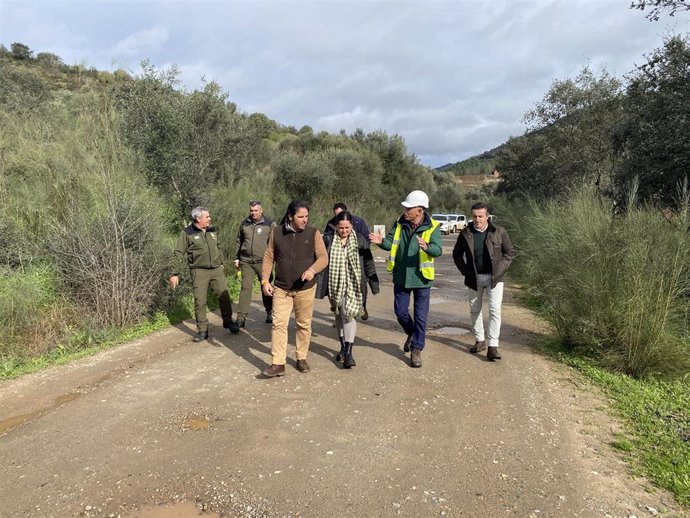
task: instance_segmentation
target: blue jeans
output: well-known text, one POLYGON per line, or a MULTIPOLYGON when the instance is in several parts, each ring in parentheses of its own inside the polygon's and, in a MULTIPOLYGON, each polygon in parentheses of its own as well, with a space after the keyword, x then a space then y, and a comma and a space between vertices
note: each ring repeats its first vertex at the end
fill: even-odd
POLYGON ((425 345, 425 338, 431 291, 431 288, 406 288, 394 285, 394 310, 398 321, 407 335, 412 335, 411 347, 421 350, 423 350, 425 345), (414 319, 410 314, 409 309, 410 295, 414 293, 414 319))

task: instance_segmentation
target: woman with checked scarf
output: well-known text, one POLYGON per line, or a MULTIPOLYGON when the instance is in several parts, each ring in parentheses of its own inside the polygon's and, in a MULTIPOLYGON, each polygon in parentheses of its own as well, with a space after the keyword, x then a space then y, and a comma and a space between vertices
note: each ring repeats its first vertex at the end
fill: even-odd
POLYGON ((372 294, 379 294, 379 283, 372 253, 365 238, 353 231, 352 214, 348 211, 341 211, 335 218, 335 234, 325 234, 323 238, 329 255, 329 265, 320 276, 317 291, 317 298, 328 296, 332 310, 335 314, 335 322, 341 348, 335 360, 343 362, 343 367, 348 369, 356 365, 352 352, 357 326, 356 318, 364 313, 362 294, 364 283, 368 281, 372 294))

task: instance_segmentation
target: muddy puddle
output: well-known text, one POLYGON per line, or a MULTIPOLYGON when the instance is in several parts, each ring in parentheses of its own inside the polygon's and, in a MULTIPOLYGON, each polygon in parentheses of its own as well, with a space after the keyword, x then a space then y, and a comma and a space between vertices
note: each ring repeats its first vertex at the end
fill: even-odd
POLYGON ((205 416, 191 416, 183 420, 181 424, 184 430, 190 430, 194 431, 203 430, 207 429, 211 427, 211 422, 209 418, 205 416))
POLYGON ((51 406, 28 413, 8 418, 0 421, 0 434, 8 431, 46 412, 54 409, 68 402, 75 400, 83 395, 77 391, 72 393, 64 394, 56 398, 54 402, 51 406))
POLYGON ((181 503, 162 506, 149 507, 133 511, 129 513, 120 515, 121 518, 192 518, 197 517, 216 518, 220 518, 219 514, 208 511, 201 511, 194 502, 181 502, 181 503))

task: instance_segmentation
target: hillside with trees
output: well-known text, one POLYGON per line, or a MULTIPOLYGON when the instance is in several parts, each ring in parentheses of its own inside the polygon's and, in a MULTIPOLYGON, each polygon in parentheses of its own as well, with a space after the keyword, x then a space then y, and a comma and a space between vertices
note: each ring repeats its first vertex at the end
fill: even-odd
POLYGON ((228 256, 234 253, 234 235, 251 199, 262 199, 266 212, 279 219, 291 198, 309 202, 312 223, 319 227, 329 218, 334 201, 344 201, 353 211, 373 221, 390 223, 399 211, 399 202, 411 189, 424 189, 435 201, 434 211, 455 208, 461 202, 451 177, 422 166, 401 137, 381 131, 329 134, 305 126, 299 129, 282 125, 260 113, 244 114, 217 82, 206 82, 201 90, 187 91, 180 83, 176 67, 160 70, 146 61, 136 76, 119 70, 112 73, 63 63, 62 58, 48 52, 36 52, 24 43, 12 43, 9 48, 0 45, 0 320, 5 331, 0 339, 0 356, 9 366, 57 348, 76 348, 101 341, 116 330, 172 317, 186 296, 185 288, 172 293, 165 284, 173 240, 194 206, 208 206, 224 236, 222 243, 228 256))

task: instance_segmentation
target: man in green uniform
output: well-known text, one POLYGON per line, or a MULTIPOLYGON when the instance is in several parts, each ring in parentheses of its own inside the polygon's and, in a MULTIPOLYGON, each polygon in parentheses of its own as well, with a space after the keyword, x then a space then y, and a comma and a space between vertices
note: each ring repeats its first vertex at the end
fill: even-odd
POLYGON ((184 263, 188 265, 193 285, 193 293, 195 301, 195 316, 197 324, 197 334, 192 341, 200 342, 208 338, 208 326, 206 302, 209 285, 218 297, 224 327, 236 334, 239 330, 237 323, 232 320, 232 306, 225 276, 225 272, 220 251, 218 245, 216 229, 210 225, 211 219, 208 209, 201 207, 196 207, 191 211, 192 223, 181 232, 174 252, 175 260, 178 270, 170 276, 169 283, 174 288, 179 284, 179 271, 184 263))

